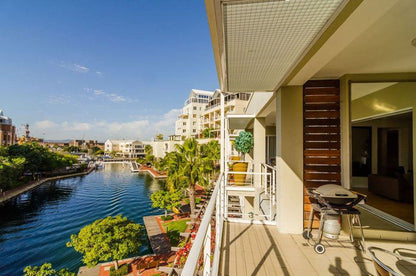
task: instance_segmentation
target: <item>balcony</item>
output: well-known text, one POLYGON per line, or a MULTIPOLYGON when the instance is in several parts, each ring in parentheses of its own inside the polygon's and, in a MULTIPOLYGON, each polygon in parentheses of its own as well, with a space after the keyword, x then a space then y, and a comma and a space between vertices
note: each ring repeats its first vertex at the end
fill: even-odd
MULTIPOLYGON (((339 240, 325 240, 326 252, 322 255, 314 253, 313 244, 308 242, 299 234, 288 234, 280 233, 275 225, 267 225, 265 221, 257 221, 253 220, 249 223, 232 222, 228 216, 223 204, 227 204, 224 198, 226 189, 220 189, 227 186, 226 174, 219 177, 208 205, 184 267, 181 271, 181 275, 377 275, 371 254, 368 250, 364 252, 358 247, 350 242, 348 235, 342 235, 339 240)), ((389 241, 375 239, 366 241, 367 246, 381 247, 394 252, 399 256, 408 256, 402 260, 384 253, 376 255, 384 263, 396 271, 400 271, 403 275, 416 275, 416 265, 412 259, 416 258, 416 244, 407 242, 389 241)), ((243 187, 252 187, 252 182, 248 181, 243 187)), ((316 232, 311 233, 316 236, 316 232)))

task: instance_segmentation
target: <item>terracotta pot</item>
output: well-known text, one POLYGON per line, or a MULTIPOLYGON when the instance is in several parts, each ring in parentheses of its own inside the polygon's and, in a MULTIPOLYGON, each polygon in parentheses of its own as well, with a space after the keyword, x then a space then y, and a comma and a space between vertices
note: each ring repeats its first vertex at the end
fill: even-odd
POLYGON ((241 160, 241 157, 239 156, 232 156, 231 155, 230 160, 238 161, 241 160))
MULTIPOLYGON (((233 172, 246 172, 248 167, 248 163, 244 162, 238 162, 233 164, 233 172)), ((234 182, 237 185, 243 185, 245 184, 246 174, 237 174, 235 173, 233 174, 234 182)))

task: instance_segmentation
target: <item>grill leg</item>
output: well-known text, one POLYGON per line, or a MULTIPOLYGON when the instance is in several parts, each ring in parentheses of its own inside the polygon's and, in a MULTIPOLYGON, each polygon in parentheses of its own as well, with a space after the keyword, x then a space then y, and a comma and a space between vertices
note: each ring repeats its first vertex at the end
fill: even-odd
POLYGON ((326 213, 325 212, 321 212, 321 217, 319 229, 317 241, 317 243, 321 243, 323 232, 324 221, 326 216, 326 213))
POLYGON ((352 225, 353 223, 351 219, 351 214, 349 214, 347 215, 347 219, 349 226, 349 230, 350 240, 352 244, 354 242, 353 231, 352 233, 353 229, 352 225))
POLYGON ((360 216, 358 213, 356 216, 355 214, 360 229, 361 235, 362 245, 361 243, 363 250, 363 252, 366 253, 366 251, 365 240, 362 226, 360 218, 360 216))
POLYGON ((311 232, 313 223, 314 215, 314 210, 312 204, 311 206, 311 210, 310 212, 308 224, 308 228, 307 228, 309 232, 311 232))

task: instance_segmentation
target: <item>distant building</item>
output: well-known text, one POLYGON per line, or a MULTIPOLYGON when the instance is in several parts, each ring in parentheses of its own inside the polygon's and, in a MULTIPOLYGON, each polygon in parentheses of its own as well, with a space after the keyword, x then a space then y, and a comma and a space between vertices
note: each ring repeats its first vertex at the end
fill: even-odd
POLYGON ((0 146, 8 146, 13 145, 17 142, 16 129, 14 125, 13 127, 12 120, 12 119, 4 115, 2 110, 0 110, 0 146))
POLYGON ((164 158, 166 155, 168 153, 176 150, 176 145, 182 145, 184 141, 182 140, 180 135, 171 135, 170 137, 169 135, 169 140, 156 140, 149 143, 148 144, 152 146, 153 150, 153 155, 157 158, 164 158))
POLYGON ((202 131, 201 126, 201 116, 204 112, 207 105, 214 93, 215 92, 200 90, 192 89, 190 94, 188 98, 185 102, 181 114, 180 114, 175 126, 175 134, 179 136, 183 136, 186 138, 193 137, 197 137, 200 132, 202 131))
MULTIPOLYGON (((200 130, 203 130, 209 128, 214 136, 218 137, 220 133, 220 123, 221 113, 220 98, 220 94, 217 90, 211 98, 209 102, 206 106, 200 120, 201 124, 200 130)), ((225 114, 244 114, 246 108, 252 93, 226 93, 224 99, 225 103, 224 110, 225 114)))
POLYGON ((18 138, 18 144, 22 144, 32 142, 43 143, 43 139, 39 138, 33 137, 30 136, 29 124, 26 123, 24 126, 25 128, 25 132, 22 136, 18 138))
POLYGON ((116 152, 117 155, 125 157, 134 158, 145 155, 144 148, 144 143, 140 141, 134 140, 107 140, 104 144, 104 151, 109 153, 110 152, 116 152))

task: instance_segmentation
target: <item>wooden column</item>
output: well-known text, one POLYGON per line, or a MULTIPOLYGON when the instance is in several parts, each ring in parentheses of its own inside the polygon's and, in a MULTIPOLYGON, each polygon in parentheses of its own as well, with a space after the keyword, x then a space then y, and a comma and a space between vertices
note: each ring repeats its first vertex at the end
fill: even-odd
MULTIPOLYGON (((339 80, 318 80, 314 81, 308 81, 303 88, 304 139, 304 226, 306 227, 309 216, 310 206, 309 198, 306 194, 306 188, 315 188, 327 184, 341 184, 341 148, 340 125, 340 97, 339 80)), ((318 226, 315 222, 314 227, 318 226)))

